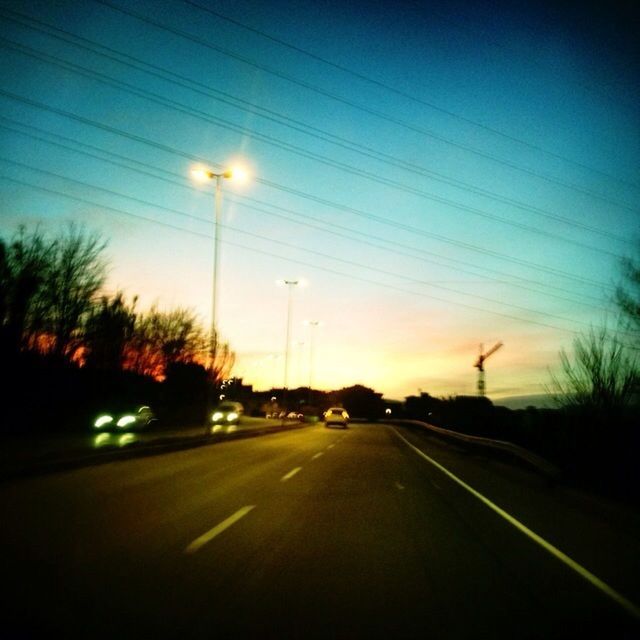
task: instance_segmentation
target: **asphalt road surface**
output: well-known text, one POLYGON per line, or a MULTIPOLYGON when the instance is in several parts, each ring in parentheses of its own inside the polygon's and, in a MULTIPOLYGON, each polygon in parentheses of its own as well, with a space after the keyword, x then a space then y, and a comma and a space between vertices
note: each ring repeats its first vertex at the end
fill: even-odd
POLYGON ((503 463, 471 455, 414 431, 379 425, 358 424, 341 431, 319 426, 5 483, 0 486, 0 540, 3 556, 2 637, 137 637, 331 637, 509 638, 638 637, 637 604, 640 600, 640 516, 632 511, 545 484, 538 476, 503 463))

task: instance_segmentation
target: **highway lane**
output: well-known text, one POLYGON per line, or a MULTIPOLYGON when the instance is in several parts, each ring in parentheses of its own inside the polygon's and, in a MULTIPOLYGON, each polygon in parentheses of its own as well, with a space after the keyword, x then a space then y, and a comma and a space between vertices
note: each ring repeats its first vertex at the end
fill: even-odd
MULTIPOLYGON (((152 457, 119 462, 6 484, 0 487, 1 541, 5 557, 5 581, 13 587, 3 602, 5 627, 17 633, 53 631, 99 637, 154 635, 168 637, 252 636, 257 637, 368 637, 382 635, 449 638, 566 638, 606 627, 607 637, 632 637, 633 622, 623 609, 416 453, 392 428, 381 425, 355 425, 345 431, 311 428, 152 457)), ((544 510, 544 491, 533 491, 526 478, 402 430, 403 436, 512 509, 532 527, 536 510, 544 510)), ((621 571, 602 563, 602 569, 615 578, 621 571)), ((626 556, 637 558, 638 540, 626 556)), ((589 560, 578 544, 567 545, 589 560)), ((572 539, 586 539, 578 527, 572 539)), ((553 526, 539 522, 552 534, 553 526)))

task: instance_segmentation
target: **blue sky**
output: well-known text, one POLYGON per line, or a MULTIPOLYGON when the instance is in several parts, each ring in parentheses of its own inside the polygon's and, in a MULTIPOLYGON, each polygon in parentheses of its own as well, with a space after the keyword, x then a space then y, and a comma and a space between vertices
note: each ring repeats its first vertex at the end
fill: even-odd
POLYGON ((612 290, 619 278, 619 257, 638 250, 638 50, 631 32, 629 9, 528 3, 318 3, 178 1, 136 2, 1 2, 0 194, 3 235, 10 235, 20 222, 56 231, 70 221, 81 222, 109 240, 109 290, 140 295, 139 307, 194 307, 207 327, 210 322, 213 216, 212 185, 195 186, 188 173, 197 158, 218 169, 241 162, 252 175, 247 184, 224 184, 219 328, 237 354, 236 373, 260 388, 283 384, 287 291, 276 286, 276 279, 304 277, 309 285, 294 292, 289 386, 308 383, 311 335, 303 319, 317 319, 315 385, 326 389, 362 382, 396 398, 422 390, 436 394, 475 393, 476 372, 472 366, 479 344, 506 343, 487 365, 487 387, 491 398, 541 392, 561 348, 587 327, 613 321, 612 290))

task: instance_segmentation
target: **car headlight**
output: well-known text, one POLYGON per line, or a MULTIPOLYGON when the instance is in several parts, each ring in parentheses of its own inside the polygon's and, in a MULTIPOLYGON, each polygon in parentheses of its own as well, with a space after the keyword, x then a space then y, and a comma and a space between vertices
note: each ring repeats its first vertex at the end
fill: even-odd
POLYGON ((126 415, 122 417, 117 421, 117 426, 122 428, 136 422, 136 420, 135 416, 131 415, 126 415))
POLYGON ((99 428, 101 428, 113 422, 113 417, 109 415, 102 415, 96 419, 94 423, 94 427, 99 428))
POLYGON ((238 418, 238 414, 235 412, 230 412, 227 417, 227 421, 231 422, 232 421, 236 420, 238 418))
POLYGON ((218 421, 222 419, 223 417, 223 413, 219 412, 214 412, 212 416, 212 421, 218 421))

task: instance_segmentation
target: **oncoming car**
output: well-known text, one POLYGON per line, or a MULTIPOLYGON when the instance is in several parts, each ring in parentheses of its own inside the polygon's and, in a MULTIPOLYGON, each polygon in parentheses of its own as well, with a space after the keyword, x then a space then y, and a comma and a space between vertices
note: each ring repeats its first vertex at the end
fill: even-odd
POLYGON ((212 433, 220 431, 224 429, 224 427, 233 427, 228 430, 234 430, 237 426, 244 411, 243 405, 238 402, 227 401, 218 405, 213 411, 211 415, 211 431, 212 433))
POLYGON ((124 410, 120 410, 104 412, 98 415, 93 422, 94 431, 119 431, 124 432, 132 430, 143 429, 158 421, 150 406, 144 405, 138 405, 140 406, 128 407, 124 410))
POLYGON ((344 408, 340 407, 333 407, 324 412, 324 419, 325 427, 329 427, 333 425, 340 425, 344 428, 346 428, 348 423, 349 417, 348 413, 344 408))

